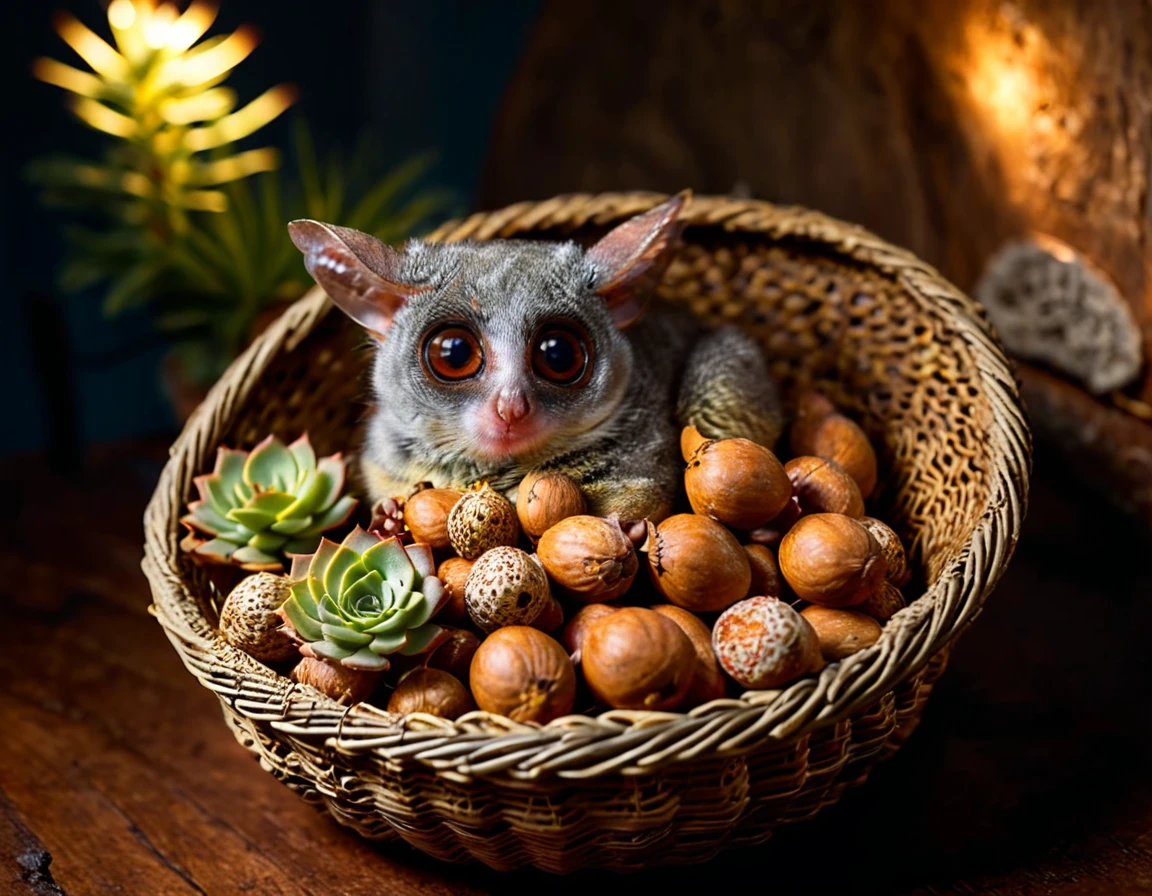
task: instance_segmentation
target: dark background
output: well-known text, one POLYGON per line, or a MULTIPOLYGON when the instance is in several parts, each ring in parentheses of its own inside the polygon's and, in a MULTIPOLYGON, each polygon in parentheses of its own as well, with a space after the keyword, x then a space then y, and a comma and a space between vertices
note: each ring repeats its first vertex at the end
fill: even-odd
MULTIPOLYGON (((76 457, 80 446, 97 441, 176 431, 177 423, 162 392, 158 370, 166 346, 141 312, 107 320, 100 311, 101 291, 61 294, 53 279, 64 250, 61 228, 67 213, 41 207, 23 172, 29 159, 59 151, 98 156, 101 140, 64 109, 65 91, 32 79, 31 60, 43 55, 86 68, 51 28, 52 12, 63 6, 100 34, 107 32, 105 5, 91 0, 58 3, 36 1, 9 5, 4 12, 2 71, 7 90, 0 148, 0 275, 4 287, 0 310, 0 380, 8 385, 0 454, 48 448, 60 458, 76 457)), ((493 115, 538 7, 538 0, 502 0, 498 3, 432 0, 409 4, 390 0, 331 0, 321 3, 292 0, 224 0, 211 33, 226 32, 248 22, 262 31, 262 43, 229 77, 243 102, 276 83, 292 82, 301 90, 298 104, 254 139, 283 148, 290 145, 293 116, 302 114, 311 126, 320 150, 351 147, 366 127, 385 148, 379 172, 414 153, 434 149, 439 160, 427 183, 454 191, 458 211, 470 208, 483 165, 493 115)))

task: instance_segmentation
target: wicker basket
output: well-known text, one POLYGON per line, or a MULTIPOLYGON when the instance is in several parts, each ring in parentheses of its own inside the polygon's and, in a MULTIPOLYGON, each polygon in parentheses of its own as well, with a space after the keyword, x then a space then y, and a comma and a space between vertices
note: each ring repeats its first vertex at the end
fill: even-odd
MULTIPOLYGON (((360 333, 316 291, 292 306, 227 372, 177 440, 146 514, 146 568, 159 620, 190 672, 219 697, 231 730, 269 772, 367 838, 402 840, 447 861, 475 859, 500 870, 530 865, 556 873, 591 867, 627 870, 663 863, 703 862, 725 847, 762 842, 778 824, 810 818, 897 749, 915 726, 953 640, 975 618, 1013 551, 1026 501, 1031 442, 1012 375, 980 309, 924 263, 862 230, 812 212, 749 201, 697 197, 687 209, 686 247, 667 273, 660 291, 708 321, 735 321, 762 340, 787 397, 814 384, 857 415, 880 449, 883 476, 878 505, 909 541, 926 592, 889 622, 878 644, 783 690, 752 692, 680 714, 620 711, 560 719, 542 728, 476 712, 454 723, 427 716, 396 717, 369 705, 342 706, 231 649, 215 632, 212 586, 178 549, 178 515, 220 441, 249 446, 269 431, 293 437, 306 427, 319 450, 345 448, 357 437, 364 359, 360 333)), ((649 208, 662 198, 648 193, 567 196, 478 215, 441 228, 433 239, 596 237, 615 222, 649 208)))

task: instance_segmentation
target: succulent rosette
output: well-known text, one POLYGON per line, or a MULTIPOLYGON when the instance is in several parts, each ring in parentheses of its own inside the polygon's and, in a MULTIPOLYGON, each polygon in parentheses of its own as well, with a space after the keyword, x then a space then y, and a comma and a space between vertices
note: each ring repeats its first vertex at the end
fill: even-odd
POLYGON ((180 520, 190 531, 181 546, 201 561, 238 566, 248 571, 282 571, 287 555, 315 552, 324 532, 345 524, 359 503, 353 496, 343 494, 346 480, 346 463, 339 453, 318 460, 306 434, 287 446, 275 436, 269 436, 249 452, 222 447, 218 451, 213 472, 194 479, 200 499, 189 504, 188 513, 180 520))
POLYGON ((293 558, 291 595, 279 610, 288 631, 300 644, 303 655, 338 662, 350 668, 366 671, 382 671, 389 668, 389 654, 418 655, 438 645, 447 634, 440 626, 428 622, 449 597, 436 575, 432 549, 426 544, 405 545, 396 537, 383 538, 357 527, 340 544, 324 538, 315 554, 293 558))

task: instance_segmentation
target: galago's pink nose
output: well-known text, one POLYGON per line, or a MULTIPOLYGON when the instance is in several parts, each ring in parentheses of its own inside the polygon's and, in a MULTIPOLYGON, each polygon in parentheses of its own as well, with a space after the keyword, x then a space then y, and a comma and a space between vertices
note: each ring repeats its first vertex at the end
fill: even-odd
POLYGON ((522 391, 515 389, 505 389, 499 393, 496 403, 496 410, 499 417, 507 424, 512 424, 526 417, 531 409, 527 398, 522 391))

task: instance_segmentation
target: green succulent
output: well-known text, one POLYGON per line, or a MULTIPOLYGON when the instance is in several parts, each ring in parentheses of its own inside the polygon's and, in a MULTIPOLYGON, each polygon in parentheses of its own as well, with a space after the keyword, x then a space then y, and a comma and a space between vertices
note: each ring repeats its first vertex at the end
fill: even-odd
POLYGON ((397 537, 384 538, 356 527, 340 544, 323 538, 315 554, 293 558, 291 595, 279 610, 289 633, 300 642, 302 655, 338 662, 350 668, 367 671, 386 671, 390 664, 386 656, 397 653, 410 657, 424 652, 441 642, 445 631, 429 621, 448 598, 436 572, 431 547, 421 544, 404 546, 397 537))
POLYGON ((307 554, 317 549, 324 532, 346 523, 358 504, 354 497, 342 494, 346 480, 346 463, 339 453, 318 460, 306 434, 287 446, 276 436, 269 436, 249 452, 220 447, 213 472, 194 479, 200 499, 189 504, 189 513, 180 520, 190 531, 182 543, 182 548, 204 562, 239 566, 248 571, 282 571, 288 554, 307 554))

